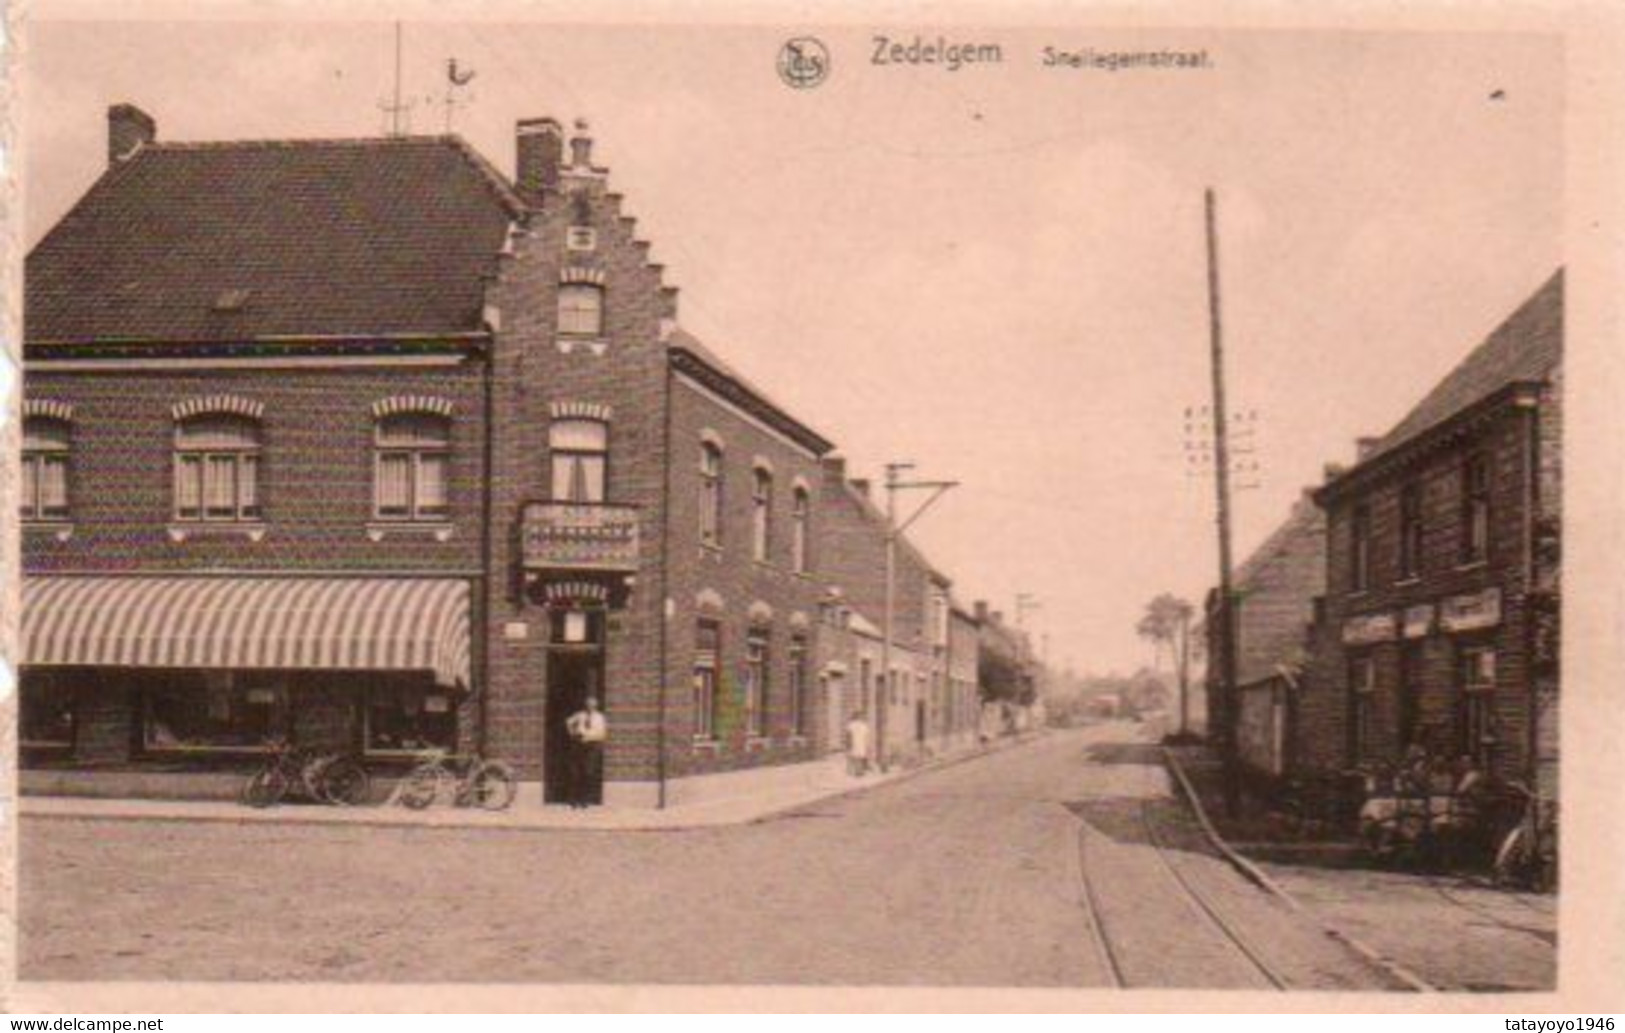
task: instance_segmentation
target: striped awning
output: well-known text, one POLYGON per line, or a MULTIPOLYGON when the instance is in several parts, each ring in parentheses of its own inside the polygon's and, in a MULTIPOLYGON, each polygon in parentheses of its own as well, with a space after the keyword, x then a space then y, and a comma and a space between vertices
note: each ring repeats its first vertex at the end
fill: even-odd
POLYGON ((468 582, 448 579, 218 577, 31 577, 23 582, 22 658, 24 664, 68 666, 123 666, 220 669, 432 670, 439 685, 470 685, 470 595, 468 582))

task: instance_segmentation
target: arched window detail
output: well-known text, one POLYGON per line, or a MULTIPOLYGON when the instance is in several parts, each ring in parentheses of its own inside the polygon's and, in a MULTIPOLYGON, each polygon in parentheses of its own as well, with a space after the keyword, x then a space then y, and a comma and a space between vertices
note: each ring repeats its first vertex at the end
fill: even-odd
POLYGON ((402 412, 378 418, 375 422, 375 456, 374 517, 384 521, 443 521, 449 514, 450 420, 439 414, 428 412, 402 412))
POLYGON ((771 541, 771 515, 773 488, 773 473, 764 467, 756 467, 753 472, 752 493, 752 540, 753 558, 764 563, 769 560, 771 541))
POLYGON ((721 542, 723 492, 723 453, 721 447, 711 440, 701 442, 700 453, 700 487, 699 502, 700 536, 702 544, 720 548, 721 542))
POLYGON ((260 485, 262 466, 261 425, 253 416, 217 411, 208 411, 181 419, 176 423, 174 512, 178 521, 230 523, 261 520, 262 516, 260 485))
POLYGON ((69 516, 69 487, 71 460, 71 425, 67 419, 51 416, 27 416, 24 421, 22 486, 20 518, 25 522, 49 522, 66 520, 69 516))
POLYGON ((549 448, 551 467, 551 497, 556 502, 599 503, 605 502, 608 444, 608 426, 601 421, 586 419, 556 419, 549 426, 549 448))
POLYGON ((558 331, 560 335, 579 337, 600 337, 603 331, 604 287, 600 284, 571 282, 561 284, 558 289, 558 331))
POLYGON ((792 500, 792 570, 796 573, 805 573, 809 572, 811 502, 809 492, 806 487, 798 484, 794 489, 792 500))

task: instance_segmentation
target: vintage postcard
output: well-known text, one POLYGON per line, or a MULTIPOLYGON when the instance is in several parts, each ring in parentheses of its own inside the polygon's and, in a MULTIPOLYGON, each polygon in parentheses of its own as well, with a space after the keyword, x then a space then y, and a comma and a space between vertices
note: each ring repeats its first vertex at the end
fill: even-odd
POLYGON ((1619 19, 1592 8, 1097 7, 310 5, 55 2, 8 12, 3 622, 14 1010, 44 1012, 424 1008, 1619 1011, 1620 952, 1619 449, 1619 19))

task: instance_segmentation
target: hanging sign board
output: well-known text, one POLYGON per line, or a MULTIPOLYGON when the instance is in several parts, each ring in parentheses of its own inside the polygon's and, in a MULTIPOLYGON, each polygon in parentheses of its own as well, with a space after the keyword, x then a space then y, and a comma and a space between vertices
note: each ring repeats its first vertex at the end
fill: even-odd
POLYGON ((1459 632, 1497 626, 1501 619, 1501 593, 1499 588, 1492 588, 1473 594, 1446 598, 1440 605, 1440 624, 1447 632, 1459 632))
POLYGON ((1408 607, 1403 612, 1403 637, 1407 639, 1424 638, 1432 631, 1435 618, 1435 610, 1433 604, 1422 604, 1408 607))
POLYGON ((1342 643, 1350 645, 1359 645, 1393 640, 1397 634, 1397 623, 1394 615, 1390 613, 1383 613, 1350 617, 1342 625, 1342 643))

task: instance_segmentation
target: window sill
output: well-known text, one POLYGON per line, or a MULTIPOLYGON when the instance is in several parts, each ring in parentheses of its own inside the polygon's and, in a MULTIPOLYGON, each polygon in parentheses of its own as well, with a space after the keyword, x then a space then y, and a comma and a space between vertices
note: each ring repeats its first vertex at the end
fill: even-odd
POLYGON ((556 339, 557 349, 563 354, 569 355, 579 348, 590 350, 594 356, 602 356, 607 350, 608 342, 600 338, 559 335, 556 339))
POLYGON ((432 537, 439 542, 450 541, 454 532, 454 525, 446 522, 375 522, 366 524, 366 535, 372 542, 378 542, 388 537, 432 537))
POLYGON ((218 538, 241 537, 253 542, 260 542, 267 533, 268 525, 261 522, 219 523, 197 522, 199 523, 173 523, 168 526, 168 535, 173 542, 180 543, 192 538, 218 538))
POLYGON ((708 556, 716 560, 720 560, 724 550, 720 544, 707 542, 702 541, 699 546, 701 558, 708 556))
POLYGON ((1459 563, 1454 569, 1459 572, 1468 571, 1484 568, 1488 566, 1488 558, 1480 558, 1459 563))
POLYGON ((1355 589, 1357 590, 1352 590, 1347 593, 1347 599, 1356 600, 1364 597, 1369 594, 1369 589, 1355 589))
POLYGON ((745 748, 748 752, 754 750, 759 751, 766 750, 772 746, 772 741, 771 737, 763 735, 757 735, 753 736, 748 736, 745 741, 745 748))
POLYGON ((70 522, 56 521, 33 521, 21 523, 22 529, 25 536, 42 537, 48 535, 60 542, 65 542, 72 538, 75 526, 70 522))
POLYGON ((714 738, 706 737, 694 737, 691 741, 691 747, 696 752, 701 752, 716 753, 720 752, 721 745, 720 741, 714 738))
POLYGON ((1415 586, 1421 584, 1423 579, 1420 575, 1412 575, 1399 579, 1393 582, 1393 587, 1400 588, 1406 588, 1415 586))

